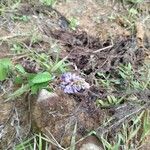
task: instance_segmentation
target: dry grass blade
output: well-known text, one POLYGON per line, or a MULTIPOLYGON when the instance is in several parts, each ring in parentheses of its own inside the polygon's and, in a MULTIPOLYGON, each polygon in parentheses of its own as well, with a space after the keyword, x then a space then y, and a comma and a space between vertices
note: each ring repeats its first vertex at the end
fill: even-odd
POLYGON ((67 61, 68 56, 67 56, 55 64, 54 65, 51 69, 51 72, 55 72, 65 61, 66 59, 67 61))
MULTIPOLYGON (((63 150, 65 150, 57 141, 50 131, 46 128, 47 131, 54 142, 52 143, 55 145, 59 148, 63 150)), ((49 138, 48 137, 48 139, 49 139, 49 138)), ((51 141, 51 140, 50 139, 50 141, 51 141)))
POLYGON ((137 31, 136 35, 137 41, 139 47, 143 47, 144 45, 143 46, 144 42, 144 38, 145 34, 143 24, 139 22, 137 22, 136 25, 136 33, 137 31))
POLYGON ((23 33, 25 34, 16 34, 2 37, 0 37, 0 41, 6 41, 13 38, 19 37, 30 36, 32 34, 28 33, 23 33))
POLYGON ((74 128, 73 135, 72 136, 71 143, 70 150, 75 150, 76 141, 77 127, 77 123, 76 121, 74 128))

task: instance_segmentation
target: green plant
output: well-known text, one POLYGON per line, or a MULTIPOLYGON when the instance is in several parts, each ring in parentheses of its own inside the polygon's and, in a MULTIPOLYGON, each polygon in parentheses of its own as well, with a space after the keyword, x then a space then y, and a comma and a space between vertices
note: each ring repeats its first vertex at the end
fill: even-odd
POLYGON ((129 62, 127 65, 123 65, 119 66, 119 73, 123 79, 132 80, 133 78, 133 71, 132 66, 129 62))
POLYGON ((49 148, 49 143, 45 140, 44 136, 40 133, 38 135, 34 135, 34 136, 24 141, 23 141, 17 145, 15 146, 14 150, 48 150, 49 148))
POLYGON ((141 6, 143 1, 144 3, 144 0, 121 0, 121 2, 123 6, 126 10, 126 14, 125 12, 124 15, 119 15, 119 17, 121 17, 124 23, 123 23, 124 25, 127 29, 132 31, 133 33, 135 30, 135 24, 141 15, 141 10, 139 6, 141 3, 141 6))
POLYGON ((1 81, 5 80, 10 72, 11 72, 15 84, 21 85, 22 86, 13 93, 9 95, 7 100, 6 101, 13 98, 18 97, 24 93, 30 91, 30 89, 32 94, 36 94, 39 90, 43 88, 47 88, 48 85, 50 81, 52 81, 54 79, 54 75, 53 75, 46 71, 40 72, 36 74, 34 73, 27 73, 24 69, 20 64, 18 64, 14 66, 10 59, 5 58, 0 60, 0 81, 1 81))
POLYGON ((23 94, 27 92, 31 92, 31 94, 36 94, 39 90, 43 88, 48 88, 46 89, 51 90, 49 83, 59 74, 61 74, 67 71, 68 69, 67 57, 66 57, 62 59, 59 58, 60 51, 57 51, 56 56, 55 58, 52 58, 47 55, 44 53, 42 53, 40 54, 33 50, 28 49, 27 46, 25 49, 23 45, 24 44, 13 44, 13 48, 12 46, 11 50, 18 54, 22 53, 25 50, 29 52, 29 57, 42 68, 42 71, 37 73, 29 73, 25 71, 23 67, 19 64, 10 66, 10 65, 5 64, 5 61, 4 60, 0 62, 1 66, 0 64, 0 79, 1 81, 5 80, 8 76, 7 75, 11 73, 11 78, 17 86, 20 86, 17 90, 12 93, 8 95, 6 101, 19 97, 23 94))
POLYGON ((119 104, 123 101, 123 97, 121 98, 116 98, 115 96, 111 95, 109 96, 107 96, 107 100, 99 100, 98 98, 97 103, 97 104, 102 107, 108 107, 113 106, 119 104))
POLYGON ((50 6, 54 6, 56 4, 57 0, 39 0, 45 5, 50 6))
POLYGON ((69 63, 67 63, 67 56, 62 59, 59 59, 59 54, 60 52, 57 53, 56 56, 55 60, 52 59, 48 57, 44 53, 40 54, 39 54, 35 52, 32 56, 34 60, 36 60, 37 63, 41 65, 39 66, 41 66, 47 70, 52 73, 56 73, 60 74, 65 72, 69 70, 68 69, 69 63))
POLYGON ((129 150, 138 149, 138 148, 144 139, 150 132, 150 125, 149 120, 150 122, 149 113, 148 111, 142 111, 142 112, 133 117, 129 120, 122 124, 122 128, 120 129, 118 133, 115 134, 113 140, 109 141, 108 135, 103 135, 101 136, 101 140, 103 144, 105 150, 120 150, 118 149, 129 150), (143 125, 143 121, 144 119, 144 123, 143 125))
POLYGON ((133 17, 137 15, 138 13, 137 9, 133 8, 132 8, 128 10, 129 14, 129 17, 133 17))
POLYGON ((112 89, 113 88, 113 84, 117 84, 116 85, 120 84, 120 81, 117 79, 111 78, 111 75, 110 74, 106 75, 103 73, 97 72, 96 76, 97 74, 97 77, 99 84, 103 85, 104 87, 108 89, 112 89))
POLYGON ((73 17, 69 20, 70 22, 69 26, 72 30, 76 30, 77 26, 79 25, 79 21, 74 17, 73 17))
MULTIPOLYGON (((21 86, 17 90, 13 92, 15 93, 10 94, 6 100, 7 101, 13 99, 20 96, 24 93, 31 91, 32 94, 36 94, 40 89, 45 88, 51 90, 50 85, 49 87, 49 82, 53 81, 53 80, 55 77, 55 75, 64 73, 67 69, 68 64, 65 62, 67 58, 66 56, 63 60, 59 60, 59 56, 57 55, 56 59, 54 62, 51 58, 51 61, 48 56, 47 58, 47 55, 35 53, 32 52, 31 55, 32 59, 36 61, 37 64, 38 62, 43 69, 43 71, 42 72, 34 73, 30 73, 26 72, 22 66, 19 64, 10 66, 13 73, 12 75, 14 83, 21 86)), ((0 69, 4 71, 1 71, 1 80, 2 80, 6 79, 8 72, 5 68, 7 68, 4 65, 4 68, 2 64, 0 69)))
POLYGON ((17 15, 15 15, 11 18, 15 21, 19 21, 28 22, 30 19, 30 17, 26 15, 19 15, 21 16, 17 15))
POLYGON ((128 2, 135 4, 143 2, 145 0, 125 0, 128 2))
POLYGON ((0 59, 0 81, 2 81, 6 79, 8 74, 9 74, 10 68, 11 70, 12 63, 10 59, 6 58, 2 59, 0 59))
POLYGON ((143 130, 142 128, 142 133, 140 138, 140 142, 141 141, 145 140, 143 139, 147 137, 146 136, 150 134, 150 114, 148 113, 150 113, 147 109, 144 113, 143 122, 142 126, 143 130))
POLYGON ((19 54, 23 52, 23 47, 19 44, 13 44, 11 50, 12 51, 17 54, 19 54))
POLYGON ((109 143, 103 136, 101 136, 101 140, 104 148, 106 150, 119 150, 119 148, 121 144, 121 139, 119 135, 116 137, 118 138, 118 142, 117 142, 113 144, 109 143))
POLYGON ((21 84, 21 87, 14 92, 15 93, 10 94, 8 99, 7 100, 15 98, 21 96, 22 94, 31 90, 32 95, 33 94, 36 94, 40 89, 45 88, 49 88, 47 87, 49 82, 53 80, 54 78, 50 73, 45 71, 46 72, 40 72, 36 74, 28 73, 25 72, 25 73, 22 72, 21 74, 16 77, 15 78, 15 83, 17 84, 21 84))
POLYGON ((35 75, 32 79, 28 81, 31 88, 31 90, 32 94, 36 94, 40 89, 45 88, 47 87, 49 82, 53 80, 55 78, 48 72, 41 72, 43 73, 39 73, 35 75))
POLYGON ((144 68, 147 70, 146 74, 144 70, 139 71, 141 70, 138 71, 138 72, 140 75, 141 76, 136 76, 136 74, 135 74, 131 64, 130 63, 126 65, 123 65, 119 66, 119 75, 121 76, 121 80, 123 84, 124 83, 127 90, 134 89, 138 89, 143 90, 147 88, 150 82, 149 78, 150 74, 149 67, 147 69, 145 68, 146 66, 144 65, 144 68))
POLYGON ((45 88, 49 88, 48 85, 49 82, 53 80, 53 79, 52 75, 48 72, 41 72, 43 73, 33 74, 26 74, 26 75, 21 77, 19 76, 15 78, 15 82, 18 84, 20 83, 21 85, 21 87, 19 88, 11 94, 10 94, 6 100, 6 101, 14 99, 17 97, 19 97, 23 94, 30 91, 31 89, 31 94, 37 94, 37 92, 41 89, 45 88), (24 83, 21 84, 21 82, 22 82, 24 83))

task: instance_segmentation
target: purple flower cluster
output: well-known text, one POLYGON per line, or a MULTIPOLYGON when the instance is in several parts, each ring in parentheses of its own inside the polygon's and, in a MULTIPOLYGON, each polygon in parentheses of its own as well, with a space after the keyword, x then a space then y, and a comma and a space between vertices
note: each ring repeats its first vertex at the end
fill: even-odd
POLYGON ((86 80, 82 78, 73 73, 69 72, 62 74, 61 79, 61 81, 60 86, 65 93, 77 93, 82 91, 86 89, 89 89, 90 87, 90 85, 85 81, 86 80))

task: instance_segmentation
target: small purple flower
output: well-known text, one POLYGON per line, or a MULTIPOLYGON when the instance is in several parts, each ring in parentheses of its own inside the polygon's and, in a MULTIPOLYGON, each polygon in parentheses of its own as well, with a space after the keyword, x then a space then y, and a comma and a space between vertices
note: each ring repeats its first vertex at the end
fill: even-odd
POLYGON ((75 73, 68 72, 63 74, 62 75, 60 79, 61 81, 60 86, 65 93, 77 93, 82 91, 86 89, 89 89, 90 87, 90 85, 85 81, 86 80, 76 75, 75 73))

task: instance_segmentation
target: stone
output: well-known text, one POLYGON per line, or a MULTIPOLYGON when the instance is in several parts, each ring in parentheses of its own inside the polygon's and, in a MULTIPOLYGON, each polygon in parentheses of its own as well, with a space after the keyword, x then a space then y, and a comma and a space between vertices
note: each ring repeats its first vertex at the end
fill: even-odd
POLYGON ((42 90, 39 94, 39 96, 32 110, 33 110, 32 114, 33 118, 34 126, 37 130, 43 133, 49 137, 50 138, 54 137, 59 144, 66 148, 70 146, 70 142, 72 137, 74 128, 77 122, 76 141, 85 136, 91 131, 99 127, 103 121, 104 117, 104 112, 99 109, 100 108, 97 109, 93 102, 84 101, 84 100, 80 102, 75 100, 72 96, 66 94, 61 91, 57 91, 53 93, 51 93, 45 90, 42 90))

